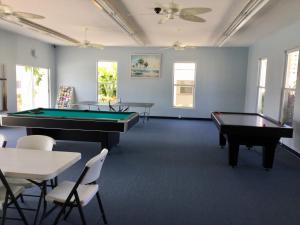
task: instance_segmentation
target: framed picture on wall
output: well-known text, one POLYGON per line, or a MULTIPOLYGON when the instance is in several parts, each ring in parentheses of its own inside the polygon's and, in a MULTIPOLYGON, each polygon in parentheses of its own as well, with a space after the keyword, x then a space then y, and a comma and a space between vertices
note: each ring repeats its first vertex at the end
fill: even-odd
POLYGON ((135 55, 131 55, 131 77, 134 78, 159 78, 160 76, 161 56, 160 54, 133 54, 135 55))

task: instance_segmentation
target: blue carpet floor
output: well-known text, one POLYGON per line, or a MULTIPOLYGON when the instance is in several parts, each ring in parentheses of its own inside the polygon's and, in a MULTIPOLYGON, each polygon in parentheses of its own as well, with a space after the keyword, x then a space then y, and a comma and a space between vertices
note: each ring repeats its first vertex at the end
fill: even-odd
MULTIPOLYGON (((227 147, 221 150, 218 145, 218 132, 214 124, 210 121, 194 121, 152 119, 146 124, 139 123, 128 132, 122 135, 120 145, 111 151, 105 162, 100 179, 102 198, 109 224, 114 225, 258 225, 300 225, 300 160, 279 146, 275 154, 274 168, 266 172, 261 165, 262 158, 259 146, 250 150, 241 146, 238 167, 233 169, 227 165, 227 147)), ((100 145, 96 143, 70 142, 60 141, 55 148, 56 150, 77 151, 82 153, 82 160, 60 176, 59 180, 68 179, 75 180, 83 167, 86 161, 100 151, 100 145)), ((103 224, 95 199, 84 209, 89 225, 103 224)), ((14 147, 17 138, 26 134, 24 129, 1 128, 1 132, 8 137, 8 146, 14 147)), ((60 223, 74 225, 81 224, 78 211, 74 210, 68 220, 60 223)), ((54 214, 46 219, 44 225, 52 224, 54 214)), ((27 199, 27 205, 36 205, 36 199, 27 199)), ((25 212, 31 222, 34 214, 25 212)), ((10 221, 6 224, 21 224, 20 222, 10 221)), ((11 215, 16 214, 13 210, 9 210, 11 215)))

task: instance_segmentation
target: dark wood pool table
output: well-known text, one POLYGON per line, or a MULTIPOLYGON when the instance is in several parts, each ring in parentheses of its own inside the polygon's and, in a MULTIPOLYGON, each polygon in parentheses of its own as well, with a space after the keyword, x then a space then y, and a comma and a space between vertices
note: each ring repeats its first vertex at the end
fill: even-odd
POLYGON ((82 141, 101 142, 102 146, 110 150, 111 148, 119 143, 120 136, 120 132, 127 132, 132 126, 138 122, 139 118, 139 114, 135 112, 120 112, 100 111, 82 110, 62 109, 40 108, 35 109, 13 113, 9 113, 2 117, 2 125, 12 127, 26 127, 28 136, 29 135, 37 134, 50 136, 58 140, 69 140, 82 141))
POLYGON ((213 112, 211 115, 212 120, 214 121, 216 125, 219 130, 219 143, 222 147, 226 145, 226 140, 227 140, 229 148, 228 160, 229 164, 233 167, 237 166, 238 161, 239 147, 241 145, 245 145, 249 147, 254 146, 263 146, 263 158, 262 163, 264 168, 268 169, 272 168, 274 159, 275 151, 277 145, 281 137, 285 137, 290 138, 293 134, 293 128, 282 124, 272 119, 257 113, 242 113, 220 112, 213 112))

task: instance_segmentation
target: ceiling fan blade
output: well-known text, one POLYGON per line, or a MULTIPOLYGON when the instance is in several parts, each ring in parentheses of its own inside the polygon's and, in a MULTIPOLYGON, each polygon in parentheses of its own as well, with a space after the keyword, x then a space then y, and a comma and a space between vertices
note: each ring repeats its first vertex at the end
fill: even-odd
POLYGON ((94 43, 90 43, 89 46, 89 47, 93 48, 102 49, 105 47, 103 45, 94 43))
POLYGON ((193 49, 198 47, 196 46, 191 46, 187 45, 189 46, 185 46, 185 48, 188 48, 193 49))
POLYGON ((3 4, 2 5, 0 1, 0 14, 12 14, 13 12, 12 8, 10 6, 3 4))
POLYGON ((210 8, 196 7, 194 8, 185 8, 181 9, 180 14, 181 15, 195 15, 207 13, 213 10, 210 8))
POLYGON ((46 17, 39 15, 35 14, 26 12, 13 12, 12 14, 17 17, 28 19, 43 19, 46 17))
POLYGON ((170 1, 169 8, 172 9, 173 12, 175 13, 179 11, 179 5, 172 1, 171 3, 170 1))
POLYGON ((80 48, 86 48, 90 46, 86 43, 84 41, 83 43, 79 43, 75 45, 80 48))
POLYGON ((159 20, 158 23, 159 24, 163 24, 168 20, 170 19, 166 16, 165 16, 159 20))
POLYGON ((174 48, 173 46, 174 50, 178 51, 182 51, 185 50, 185 47, 181 46, 174 46, 174 48))
POLYGON ((159 7, 163 9, 165 9, 169 7, 157 1, 153 4, 156 5, 152 8, 157 7, 159 7))
POLYGON ((189 15, 181 14, 183 15, 179 15, 179 16, 181 19, 193 22, 206 22, 206 20, 197 16, 193 15, 189 15))
POLYGON ((17 18, 15 17, 10 16, 6 16, 2 17, 0 15, 0 19, 4 21, 18 26, 22 27, 24 26, 20 23, 19 22, 17 18))

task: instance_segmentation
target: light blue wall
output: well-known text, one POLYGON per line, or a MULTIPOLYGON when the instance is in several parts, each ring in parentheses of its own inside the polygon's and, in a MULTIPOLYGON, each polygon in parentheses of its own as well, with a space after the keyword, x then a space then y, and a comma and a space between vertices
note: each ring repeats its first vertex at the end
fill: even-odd
POLYGON ((55 102, 56 90, 55 60, 55 52, 54 48, 50 45, 27 37, 16 34, 0 29, 0 64, 4 64, 5 68, 5 73, 7 78, 8 88, 8 111, 16 111, 16 65, 27 65, 48 68, 50 68, 51 84, 52 93, 51 91, 52 98, 51 99, 53 104, 55 102), (36 57, 31 57, 31 49, 35 49, 36 53, 36 57))
POLYGON ((211 111, 244 111, 245 89, 248 54, 248 48, 207 48, 187 49, 183 51, 176 51, 172 49, 162 50, 159 48, 141 48, 107 47, 103 50, 89 49, 81 49, 73 47, 58 47, 56 52, 57 60, 57 85, 67 85, 75 87, 77 101, 96 100, 96 62, 100 60, 112 60, 118 62, 118 94, 122 101, 155 102, 151 115, 164 116, 176 116, 208 118, 211 111), (197 66, 196 75, 196 80, 195 109, 176 109, 172 107, 172 90, 173 63, 182 61, 187 62, 196 62, 197 66), (130 55, 135 53, 160 53, 162 56, 161 77, 157 79, 134 79, 130 78, 130 55))
MULTIPOLYGON (((246 92, 245 107, 245 111, 250 112, 256 112, 257 96, 258 70, 258 62, 259 58, 265 57, 268 59, 268 63, 266 85, 265 108, 263 113, 279 121, 280 113, 280 105, 284 74, 285 70, 285 51, 300 47, 300 21, 297 22, 258 41, 254 45, 250 47, 249 51, 248 70, 246 92)), ((296 94, 295 113, 294 112, 295 125, 300 124, 300 96, 300 83, 298 78, 296 94)), ((284 140, 288 145, 300 152, 300 133, 296 127, 294 134, 294 139, 284 140)))

